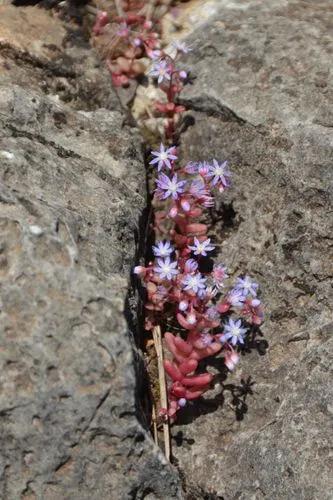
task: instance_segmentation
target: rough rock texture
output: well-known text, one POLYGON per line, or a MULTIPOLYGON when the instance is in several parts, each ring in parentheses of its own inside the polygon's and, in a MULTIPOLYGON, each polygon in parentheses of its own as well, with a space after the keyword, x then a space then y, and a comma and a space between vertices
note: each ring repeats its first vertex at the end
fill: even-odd
MULTIPOLYGON (((328 1, 220 1, 216 2, 217 13, 206 25, 196 28, 187 41, 193 44, 193 51, 185 62, 196 78, 184 93, 184 101, 191 109, 196 122, 182 137, 183 156, 187 159, 229 159, 233 173, 234 188, 221 199, 212 230, 221 242, 219 258, 235 273, 247 272, 260 282, 267 315, 262 334, 250 340, 238 370, 226 379, 224 372, 215 387, 198 406, 188 408, 173 429, 175 454, 188 482, 197 483, 214 498, 237 499, 282 499, 327 500, 332 498, 331 454, 332 390, 331 378, 332 356, 332 266, 333 116, 330 110, 332 92, 329 71, 333 48, 328 26, 333 4, 328 1)), ((223 365, 216 359, 209 369, 215 370, 223 365)))
POLYGON ((137 375, 141 365, 133 340, 133 330, 124 317, 131 314, 126 304, 129 270, 139 243, 139 225, 146 202, 143 162, 139 138, 133 130, 122 126, 123 117, 111 102, 117 102, 109 86, 109 80, 87 47, 66 42, 66 32, 59 20, 36 8, 18 9, 0 6, 0 207, 0 268, 1 284, 0 365, 0 497, 7 500, 26 499, 60 500, 67 499, 153 499, 182 497, 177 473, 165 460, 150 438, 139 405, 137 375), (15 30, 23 30, 17 40, 15 30))

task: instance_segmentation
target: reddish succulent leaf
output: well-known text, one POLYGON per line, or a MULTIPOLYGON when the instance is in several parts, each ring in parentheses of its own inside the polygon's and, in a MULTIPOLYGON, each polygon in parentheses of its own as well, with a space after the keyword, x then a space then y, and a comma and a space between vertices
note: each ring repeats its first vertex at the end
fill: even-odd
POLYGON ((182 381, 183 377, 182 373, 180 371, 176 365, 168 360, 165 360, 164 362, 164 366, 165 370, 170 377, 175 381, 182 381))
POLYGON ((196 370, 196 369, 198 365, 198 361, 194 359, 188 359, 179 365, 179 370, 185 375, 186 375, 196 370))
POLYGON ((213 378, 213 375, 209 373, 203 373, 205 374, 201 374, 191 377, 185 377, 181 379, 182 383, 184 386, 193 387, 201 387, 205 386, 211 382, 213 378))
POLYGON ((185 341, 179 337, 174 337, 174 343, 178 350, 182 352, 183 354, 188 355, 192 352, 193 349, 192 345, 185 341))

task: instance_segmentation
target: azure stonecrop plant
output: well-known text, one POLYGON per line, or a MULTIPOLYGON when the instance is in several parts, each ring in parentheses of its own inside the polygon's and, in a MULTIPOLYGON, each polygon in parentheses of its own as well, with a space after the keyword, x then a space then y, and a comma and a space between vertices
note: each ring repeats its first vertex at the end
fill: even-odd
POLYGON ((239 360, 238 350, 244 343, 250 325, 261 325, 263 318, 262 304, 257 297, 258 285, 247 276, 237 278, 233 286, 227 288, 228 276, 226 267, 221 263, 212 264, 210 255, 215 249, 214 243, 207 236, 208 226, 200 221, 205 210, 213 206, 215 191, 223 193, 231 185, 231 174, 227 161, 221 163, 214 159, 210 162, 196 162, 177 167, 177 147, 166 147, 161 143, 160 150, 152 152, 151 165, 157 168, 156 186, 153 202, 155 209, 155 234, 158 240, 152 248, 153 260, 145 267, 136 265, 134 272, 141 277, 147 292, 146 304, 146 329, 149 330, 159 325, 167 327, 163 338, 171 356, 164 361, 164 367, 170 379, 168 390, 168 408, 162 408, 159 413, 174 422, 178 410, 186 406, 187 402, 198 398, 210 387, 213 377, 209 372, 198 373, 199 362, 203 359, 222 351, 226 368, 233 371, 239 360))
MULTIPOLYGON (((171 380, 168 389, 168 407, 160 409, 160 414, 171 421, 175 420, 177 411, 186 406, 187 402, 198 398, 209 388, 213 378, 213 374, 199 372, 199 364, 202 359, 213 356, 222 351, 226 367, 233 371, 239 360, 239 349, 245 341, 249 326, 260 325, 263 319, 263 310, 257 295, 258 285, 247 276, 237 278, 233 286, 227 286, 228 276, 226 267, 221 263, 211 264, 210 254, 215 250, 214 242, 207 237, 208 227, 202 222, 204 211, 213 206, 215 191, 222 193, 230 187, 231 175, 227 161, 221 163, 214 159, 210 162, 189 163, 181 167, 176 165, 177 157, 177 147, 160 145, 159 150, 152 152, 151 164, 157 172, 153 203, 154 209, 156 243, 152 249, 153 260, 145 267, 139 265, 133 270, 142 280, 147 291, 146 304, 146 327, 148 331, 159 326, 164 328, 164 340, 170 354, 163 365, 171 380)), ((179 56, 192 50, 184 43, 178 40, 165 50, 161 47, 159 18, 151 10, 153 3, 140 0, 115 0, 116 14, 99 11, 93 29, 94 37, 104 40, 104 55, 115 87, 126 87, 133 80, 142 78, 145 73, 153 78, 160 91, 158 99, 151 104, 155 118, 162 118, 162 129, 160 133, 168 142, 175 143, 184 107, 179 102, 179 96, 189 77, 186 71, 177 68, 179 56)))

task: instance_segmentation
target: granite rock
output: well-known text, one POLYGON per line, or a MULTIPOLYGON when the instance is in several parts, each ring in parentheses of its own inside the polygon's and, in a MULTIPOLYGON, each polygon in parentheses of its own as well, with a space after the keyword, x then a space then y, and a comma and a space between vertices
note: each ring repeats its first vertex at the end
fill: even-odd
POLYGON ((129 291, 129 274, 141 242, 140 227, 146 205, 145 172, 140 139, 136 131, 123 124, 124 117, 112 103, 113 95, 108 78, 102 76, 94 100, 79 90, 88 82, 92 83, 92 70, 100 65, 91 50, 87 62, 88 48, 65 42, 65 29, 59 20, 36 8, 16 9, 13 21, 13 6, 2 6, 0 24, 5 22, 7 31, 1 39, 0 116, 0 265, 1 287, 0 358, 0 496, 6 500, 131 499, 182 498, 179 476, 153 442, 140 403, 143 369, 140 353, 135 347, 136 319, 133 313, 135 298, 129 291), (15 45, 10 23, 23 18, 22 29, 22 46, 15 45), (60 79, 69 88, 68 99, 58 92, 54 80, 60 79), (47 48, 41 42, 47 39, 47 48))
MULTIPOLYGON (((237 370, 227 376, 219 359, 210 362, 207 369, 219 374, 214 387, 201 402, 189 406, 173 428, 174 452, 188 483, 197 484, 213 498, 236 499, 330 499, 332 493, 330 440, 332 419, 332 306, 333 250, 332 235, 333 147, 331 103, 332 93, 329 70, 333 46, 327 23, 333 8, 328 1, 259 1, 221 0, 215 3, 214 15, 203 24, 192 25, 187 41, 193 49, 185 64, 195 78, 183 93, 182 101, 187 105, 195 122, 182 137, 182 155, 185 160, 229 159, 233 175, 233 188, 220 198, 211 222, 211 233, 218 243, 218 258, 228 266, 233 277, 246 272, 260 283, 267 318, 260 332, 250 337, 237 370)), ((192 2, 194 11, 199 2, 192 2)))

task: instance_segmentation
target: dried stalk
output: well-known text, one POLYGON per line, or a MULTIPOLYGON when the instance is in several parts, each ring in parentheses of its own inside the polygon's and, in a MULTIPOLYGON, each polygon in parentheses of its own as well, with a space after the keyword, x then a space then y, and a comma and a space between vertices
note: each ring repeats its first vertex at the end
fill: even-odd
POLYGON ((153 402, 152 411, 153 429, 154 442, 158 445, 158 436, 157 421, 157 417, 155 404, 153 402))
POLYGON ((124 11, 122 7, 122 0, 115 0, 115 4, 118 16, 120 17, 124 17, 125 16, 124 11))
MULTIPOLYGON (((159 380, 160 392, 160 399, 161 407, 168 409, 168 404, 165 372, 163 362, 163 350, 162 343, 161 330, 159 326, 155 326, 153 330, 153 336, 157 355, 158 365, 159 380)), ((165 453, 166 458, 170 461, 171 453, 171 447, 170 432, 169 419, 166 415, 167 420, 163 424, 164 443, 165 453)))

